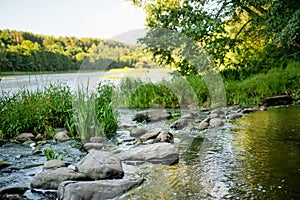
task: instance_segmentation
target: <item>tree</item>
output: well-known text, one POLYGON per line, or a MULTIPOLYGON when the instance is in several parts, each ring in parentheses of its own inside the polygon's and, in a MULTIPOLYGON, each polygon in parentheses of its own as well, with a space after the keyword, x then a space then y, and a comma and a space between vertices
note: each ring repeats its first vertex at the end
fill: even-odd
MULTIPOLYGON (((157 41, 157 35, 153 34, 153 29, 167 29, 184 35, 198 43, 212 56, 215 63, 220 67, 232 67, 233 63, 228 57, 229 52, 233 56, 238 56, 238 52, 243 52, 246 57, 235 60, 240 67, 253 67, 257 61, 267 59, 272 57, 278 60, 291 59, 299 59, 300 41, 299 35, 300 29, 300 0, 285 0, 281 1, 265 0, 161 0, 131 0, 135 5, 143 8, 147 12, 146 25, 150 30, 146 36, 141 42, 148 45, 152 41, 157 41), (259 44, 252 46, 255 40, 259 44)), ((162 60, 167 64, 173 64, 179 68, 184 75, 190 72, 193 67, 184 57, 179 59, 167 50, 159 48, 156 46, 150 46, 150 50, 158 61, 162 62, 162 60)))

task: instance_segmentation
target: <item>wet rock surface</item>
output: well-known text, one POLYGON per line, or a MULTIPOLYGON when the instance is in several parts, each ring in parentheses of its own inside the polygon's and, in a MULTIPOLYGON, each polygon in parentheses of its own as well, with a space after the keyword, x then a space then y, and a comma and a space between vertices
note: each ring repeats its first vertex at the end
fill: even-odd
POLYGON ((123 172, 121 161, 111 153, 102 151, 94 150, 90 150, 88 154, 77 164, 78 172, 85 174, 91 179, 93 180, 106 179, 115 179, 122 178, 124 175, 124 170, 123 172))
POLYGON ((142 122, 154 122, 162 120, 171 119, 172 117, 171 112, 168 112, 164 110, 155 109, 151 109, 149 110, 143 111, 136 113, 132 119, 133 121, 142 122))
MULTIPOLYGON (((43 154, 33 154, 33 151, 46 149, 50 144, 41 143, 41 148, 38 143, 32 145, 4 144, 0 159, 10 164, 0 169, 6 179, 1 179, 0 188, 13 188, 17 185, 11 183, 11 180, 17 180, 22 176, 18 186, 23 187, 28 187, 30 182, 33 189, 38 188, 44 190, 60 188, 58 193, 60 199, 77 198, 81 198, 85 199, 107 195, 111 198, 121 195, 135 185, 141 184, 144 176, 137 175, 135 171, 140 164, 162 165, 166 166, 175 164, 179 162, 180 149, 178 148, 184 140, 184 135, 189 135, 189 137, 197 137, 224 129, 234 120, 248 114, 261 110, 266 110, 261 107, 245 107, 237 106, 228 108, 219 108, 211 110, 208 109, 203 112, 186 112, 178 121, 184 121, 176 127, 172 123, 166 124, 165 122, 170 116, 169 112, 163 111, 158 115, 154 116, 150 115, 149 111, 137 112, 133 114, 143 113, 141 119, 143 123, 127 122, 130 126, 124 129, 118 130, 118 137, 116 143, 109 141, 109 145, 106 144, 107 140, 99 136, 91 137, 90 142, 85 144, 85 149, 89 153, 77 150, 73 151, 69 154, 77 157, 66 161, 54 160, 46 162, 43 154), (129 163, 134 169, 130 174, 122 167, 129 163), (17 152, 12 156, 4 152, 17 152), (128 176, 139 177, 134 179, 128 179, 128 176), (71 167, 66 167, 72 163, 71 167), (93 183, 96 187, 92 187, 93 183)), ((72 139, 70 141, 51 143, 55 152, 61 151, 66 152, 71 149, 72 139), (64 146, 58 146, 62 144, 67 144, 64 146)), ((28 195, 23 198, 36 199, 42 199, 47 197, 47 194, 34 194, 27 191, 28 195)), ((145 169, 150 170, 149 166, 141 169, 143 175, 145 169)), ((8 194, 17 196, 20 194, 8 194)))
POLYGON ((69 168, 63 167, 51 170, 47 170, 43 171, 33 178, 33 179, 30 184, 32 188, 43 189, 52 189, 57 190, 58 187, 61 182, 69 180, 83 180, 81 181, 87 180, 91 180, 85 174, 77 172, 69 168))
POLYGON ((157 143, 153 144, 143 145, 137 147, 131 148, 128 150, 115 155, 121 160, 124 161, 128 164, 133 164, 147 162, 157 164, 163 164, 170 165, 178 163, 179 159, 179 155, 178 151, 174 145, 169 143, 161 142, 163 143, 157 143))
POLYGON ((279 96, 268 97, 264 99, 261 99, 261 104, 264 106, 268 107, 272 106, 289 105, 293 103, 293 100, 291 96, 287 95, 277 95, 279 96))
POLYGON ((102 180, 94 181, 80 182, 76 182, 70 181, 61 183, 58 190, 58 198, 61 200, 93 200, 91 199, 99 200, 103 200, 113 198, 120 195, 134 187, 140 185, 145 179, 140 178, 138 179, 131 179, 109 180, 102 180))

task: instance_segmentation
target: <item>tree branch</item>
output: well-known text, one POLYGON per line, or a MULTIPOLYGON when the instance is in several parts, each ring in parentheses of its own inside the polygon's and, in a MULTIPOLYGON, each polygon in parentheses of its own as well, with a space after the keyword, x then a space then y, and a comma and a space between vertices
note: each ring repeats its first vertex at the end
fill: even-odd
POLYGON ((235 40, 236 40, 243 30, 252 20, 253 19, 251 19, 247 21, 241 28, 237 34, 236 33, 235 40))

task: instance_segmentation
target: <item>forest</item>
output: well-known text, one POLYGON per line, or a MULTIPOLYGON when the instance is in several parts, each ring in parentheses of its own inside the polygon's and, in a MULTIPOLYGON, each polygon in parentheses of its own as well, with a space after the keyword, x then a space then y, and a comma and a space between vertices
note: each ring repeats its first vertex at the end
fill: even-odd
POLYGON ((4 72, 27 71, 25 72, 46 71, 60 71, 79 70, 83 61, 87 58, 89 63, 88 67, 85 66, 84 70, 95 70, 111 68, 134 67, 149 67, 151 64, 151 60, 149 56, 144 54, 142 49, 136 45, 130 45, 115 41, 92 38, 60 37, 48 36, 35 34, 28 32, 9 30, 0 30, 0 71, 4 72), (104 62, 107 66, 101 66, 104 62), (95 55, 98 57, 89 56, 90 55, 95 55))

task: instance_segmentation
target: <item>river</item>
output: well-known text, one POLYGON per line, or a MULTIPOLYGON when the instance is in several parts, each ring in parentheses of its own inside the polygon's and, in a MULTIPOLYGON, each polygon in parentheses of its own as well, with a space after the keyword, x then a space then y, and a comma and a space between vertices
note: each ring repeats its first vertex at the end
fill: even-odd
POLYGON ((145 183, 141 186, 118 199, 221 199, 274 199, 278 200, 287 199, 299 199, 300 195, 300 125, 299 121, 300 117, 300 106, 294 106, 294 107, 271 109, 267 111, 260 111, 237 120, 232 124, 228 124, 222 129, 217 130, 215 129, 200 133, 197 137, 192 138, 184 133, 179 133, 175 135, 183 141, 178 144, 181 151, 180 164, 173 166, 155 166, 150 170, 145 183))
MULTIPOLYGON (((176 139, 176 144, 180 151, 180 160, 178 164, 172 166, 156 165, 146 167, 142 173, 146 180, 142 185, 115 199, 216 199, 299 199, 300 193, 299 181, 300 177, 300 105, 280 108, 271 108, 266 111, 259 111, 245 116, 232 122, 226 122, 225 127, 201 131, 185 129, 173 132, 176 139)), ((0 148, 0 159, 14 164, 1 170, 0 189, 13 186, 28 186, 34 174, 41 170, 41 167, 31 168, 24 167, 31 163, 43 163, 46 158, 40 155, 32 155, 30 146, 7 144, 0 148)), ((70 149, 71 140, 69 143, 51 143, 54 149, 70 152, 65 160, 75 163, 83 155, 76 149, 70 149)), ((27 196, 31 199, 42 199, 50 195, 27 192, 27 196)), ((121 113, 127 120, 131 118, 134 112, 123 110, 121 113)), ((166 126, 163 122, 155 126, 166 126)))
POLYGON ((117 85, 119 84, 121 79, 125 77, 138 78, 145 81, 150 81, 154 83, 171 77, 169 73, 173 71, 169 69, 135 69, 125 68, 125 70, 119 69, 121 70, 116 69, 107 71, 83 72, 78 71, 77 73, 38 74, 18 75, 12 75, 8 76, 0 77, 0 95, 9 93, 13 93, 23 88, 33 90, 40 89, 51 84, 67 84, 74 92, 80 87, 84 88, 88 85, 90 90, 94 90, 99 82, 106 83, 111 83, 117 85))

